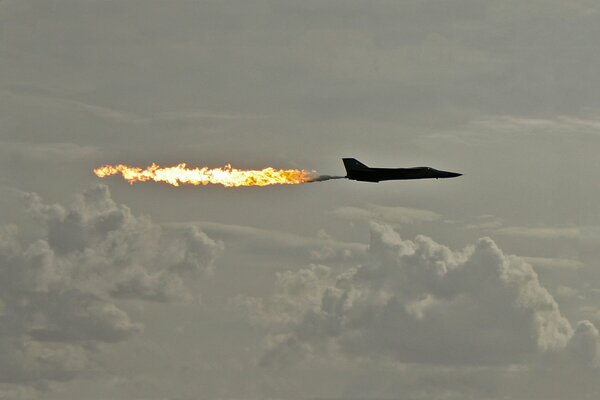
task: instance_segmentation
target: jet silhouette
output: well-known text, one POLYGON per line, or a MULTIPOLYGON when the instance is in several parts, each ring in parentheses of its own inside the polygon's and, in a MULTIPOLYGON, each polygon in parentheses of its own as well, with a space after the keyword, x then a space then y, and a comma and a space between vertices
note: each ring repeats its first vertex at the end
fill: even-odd
POLYGON ((429 179, 430 178, 449 178, 461 176, 463 174, 437 170, 430 167, 394 168, 371 168, 353 158, 343 158, 343 162, 346 170, 348 179, 359 181, 374 182, 389 180, 429 179))

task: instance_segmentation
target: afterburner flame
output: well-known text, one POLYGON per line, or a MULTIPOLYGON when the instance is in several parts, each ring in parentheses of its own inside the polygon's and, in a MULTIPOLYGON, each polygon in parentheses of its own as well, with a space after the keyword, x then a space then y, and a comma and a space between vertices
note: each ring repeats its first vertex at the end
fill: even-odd
POLYGON ((169 167, 162 167, 154 163, 145 169, 120 164, 116 165, 107 165, 94 169, 94 173, 101 178, 113 175, 121 174, 130 184, 147 181, 164 182, 176 186, 183 184, 198 185, 218 184, 228 187, 251 186, 263 186, 279 184, 300 184, 310 182, 316 178, 311 171, 303 170, 279 170, 269 167, 259 170, 240 170, 229 165, 219 168, 198 167, 189 169, 185 163, 169 167))

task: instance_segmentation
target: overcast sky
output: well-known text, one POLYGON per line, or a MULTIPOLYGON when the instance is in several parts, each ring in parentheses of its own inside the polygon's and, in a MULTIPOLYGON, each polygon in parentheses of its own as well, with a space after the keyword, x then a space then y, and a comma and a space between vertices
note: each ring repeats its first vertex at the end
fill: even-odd
POLYGON ((445 1, 288 0, 284 1, 102 0, 0 0, 0 399, 98 400, 111 399, 596 399, 600 394, 600 156, 600 5, 594 0, 445 1), (344 174, 341 157, 354 157, 373 167, 427 166, 464 173, 459 179, 372 183, 343 180, 264 188, 176 187, 153 183, 128 184, 117 177, 100 180, 91 171, 98 165, 121 162, 135 165, 187 163, 196 166, 303 168, 333 175, 344 174))

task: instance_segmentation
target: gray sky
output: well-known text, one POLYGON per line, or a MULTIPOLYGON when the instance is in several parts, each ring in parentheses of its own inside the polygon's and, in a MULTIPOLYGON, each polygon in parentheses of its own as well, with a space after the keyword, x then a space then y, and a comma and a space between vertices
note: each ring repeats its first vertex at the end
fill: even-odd
POLYGON ((600 395, 600 270, 600 189, 597 176, 600 166, 600 10, 596 1, 366 1, 2 0, 0 12, 0 398, 13 399, 374 399, 593 399, 600 395), (373 166, 430 166, 466 174, 459 179, 371 184, 344 180, 266 188, 176 187, 149 183, 130 185, 116 177, 99 180, 91 170, 103 163, 221 165, 229 163, 241 168, 303 168, 334 175, 344 174, 340 158, 351 156, 373 166))

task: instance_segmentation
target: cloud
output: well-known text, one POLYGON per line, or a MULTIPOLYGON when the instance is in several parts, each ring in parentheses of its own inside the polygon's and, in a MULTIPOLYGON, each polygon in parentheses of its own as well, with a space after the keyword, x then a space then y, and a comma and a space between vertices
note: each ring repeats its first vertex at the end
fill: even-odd
POLYGON ((264 115, 256 114, 234 113, 217 112, 206 110, 188 110, 184 111, 174 111, 162 112, 157 115, 155 119, 168 121, 177 120, 192 120, 192 121, 208 119, 213 120, 230 120, 253 119, 261 119, 266 117, 264 115))
POLYGON ((128 207, 114 202, 106 186, 98 185, 80 194, 70 206, 47 204, 35 193, 24 194, 24 203, 37 228, 30 234, 21 233, 17 226, 11 225, 0 228, 0 383, 38 386, 45 382, 70 380, 88 365, 88 359, 96 344, 121 342, 142 331, 143 326, 133 320, 119 304, 118 298, 160 302, 190 300, 197 296, 196 282, 213 271, 215 257, 222 251, 222 245, 193 226, 165 227, 153 223, 149 218, 134 216, 128 207))
POLYGON ((591 115, 586 116, 570 115, 563 115, 552 118, 532 118, 509 115, 491 116, 479 117, 468 122, 458 130, 454 131, 440 132, 424 136, 419 139, 427 142, 441 140, 447 143, 455 143, 467 146, 493 146, 497 147, 502 143, 510 143, 514 140, 529 141, 544 138, 552 138, 563 141, 566 135, 576 140, 597 138, 600 131, 600 118, 597 111, 591 115))
POLYGON ((558 285, 555 290, 556 294, 559 298, 573 298, 579 296, 580 296, 579 291, 568 286, 562 285, 558 285))
POLYGON ((473 230, 487 230, 499 228, 503 225, 503 221, 499 218, 493 215, 483 215, 476 217, 476 221, 472 223, 467 224, 464 229, 473 230))
POLYGON ((23 157, 29 161, 38 161, 59 163, 64 163, 67 161, 74 161, 96 156, 98 153, 96 148, 92 146, 82 146, 72 143, 20 143, 0 141, 0 151, 4 158, 9 160, 13 160, 17 158, 22 161, 23 157))
MULTIPOLYGON (((47 247, 52 259, 58 259, 56 269, 75 269, 75 264, 86 266, 85 272, 78 275, 79 285, 91 284, 95 292, 99 290, 99 283, 104 283, 101 292, 116 290, 123 285, 132 287, 132 279, 139 278, 138 287, 146 289, 138 293, 129 291, 128 297, 136 298, 138 294, 145 299, 150 282, 156 282, 153 290, 166 289, 173 286, 165 281, 196 277, 205 274, 210 274, 214 266, 213 261, 222 248, 222 244, 214 241, 196 227, 187 225, 168 227, 154 224, 148 217, 135 217, 127 206, 114 203, 106 186, 98 185, 78 196, 74 204, 69 209, 58 205, 45 205, 36 194, 28 194, 29 207, 33 216, 46 227, 47 236, 41 245, 47 247), (65 256, 74 262, 59 264, 65 256), (100 282, 95 281, 99 275, 103 278, 100 282)), ((65 270, 60 278, 71 279, 73 270, 65 270)))
POLYGON ((117 123, 126 123, 131 124, 144 123, 149 121, 149 119, 137 114, 76 100, 70 99, 54 92, 40 87, 32 87, 24 85, 16 85, 4 85, 2 92, 6 97, 13 97, 19 101, 24 102, 30 106, 37 106, 59 110, 73 110, 77 112, 82 112, 97 118, 117 123))
POLYGON ((0 383, 0 398, 7 400, 29 400, 37 398, 37 391, 33 388, 20 385, 0 383))
POLYGON ((26 338, 21 339, 6 337, 1 337, 0 342, 0 353, 2 357, 0 364, 0 383, 27 384, 43 383, 50 380, 61 381, 71 379, 86 365, 87 359, 86 352, 83 347, 60 343, 34 341, 26 338))
POLYGON ((506 365, 524 363, 542 355, 576 353, 579 362, 590 361, 574 349, 591 345, 594 330, 587 325, 573 329, 568 320, 562 315, 554 298, 541 284, 533 268, 519 257, 505 255, 490 238, 483 238, 462 250, 454 251, 424 236, 417 236, 414 241, 404 240, 387 225, 372 222, 368 261, 363 265, 341 271, 321 265, 278 274, 275 294, 265 298, 237 298, 237 302, 248 310, 251 319, 270 328, 271 334, 262 362, 266 365, 286 363, 305 357, 336 353, 352 358, 390 359, 405 363, 464 366, 469 365, 506 365))
POLYGON ((583 267, 584 265, 581 261, 570 259, 557 258, 539 257, 528 257, 520 256, 523 260, 535 267, 554 269, 558 268, 571 269, 575 270, 583 267))
POLYGON ((579 228, 543 227, 533 227, 512 226, 495 229, 494 233, 502 235, 533 239, 576 239, 581 236, 581 232, 579 228))
POLYGON ((479 119, 471 122, 471 124, 475 130, 480 129, 498 131, 508 134, 540 134, 551 135, 580 134, 597 135, 600 129, 600 121, 597 117, 585 118, 574 116, 563 115, 550 119, 542 119, 508 116, 491 117, 479 119))
POLYGON ((201 221, 196 223, 200 228, 212 236, 225 240, 228 244, 239 243, 247 250, 256 253, 263 253, 273 258, 278 254, 285 254, 287 259, 295 255, 302 256, 308 256, 311 260, 321 262, 325 261, 336 262, 343 260, 360 260, 364 259, 367 246, 361 243, 355 243, 339 241, 331 237, 324 231, 320 231, 313 237, 308 237, 286 232, 235 225, 201 221))
POLYGON ((333 214, 340 218, 352 221, 380 221, 389 223, 408 224, 423 222, 428 222, 435 221, 441 218, 441 215, 432 211, 406 207, 389 207, 374 205, 369 205, 365 208, 353 207, 341 207, 334 210, 333 214))
POLYGON ((334 276, 331 268, 317 264, 294 272, 290 271, 276 272, 276 283, 277 291, 273 296, 266 300, 243 296, 238 296, 232 299, 232 304, 247 311, 247 316, 254 324, 293 324, 299 322, 307 310, 315 310, 320 307, 323 293, 328 283, 332 283, 334 276))
POLYGON ((567 351, 569 356, 573 358, 577 361, 582 361, 592 367, 598 367, 600 360, 600 335, 597 329, 593 323, 587 320, 585 320, 577 323, 574 334, 568 345, 567 351))

